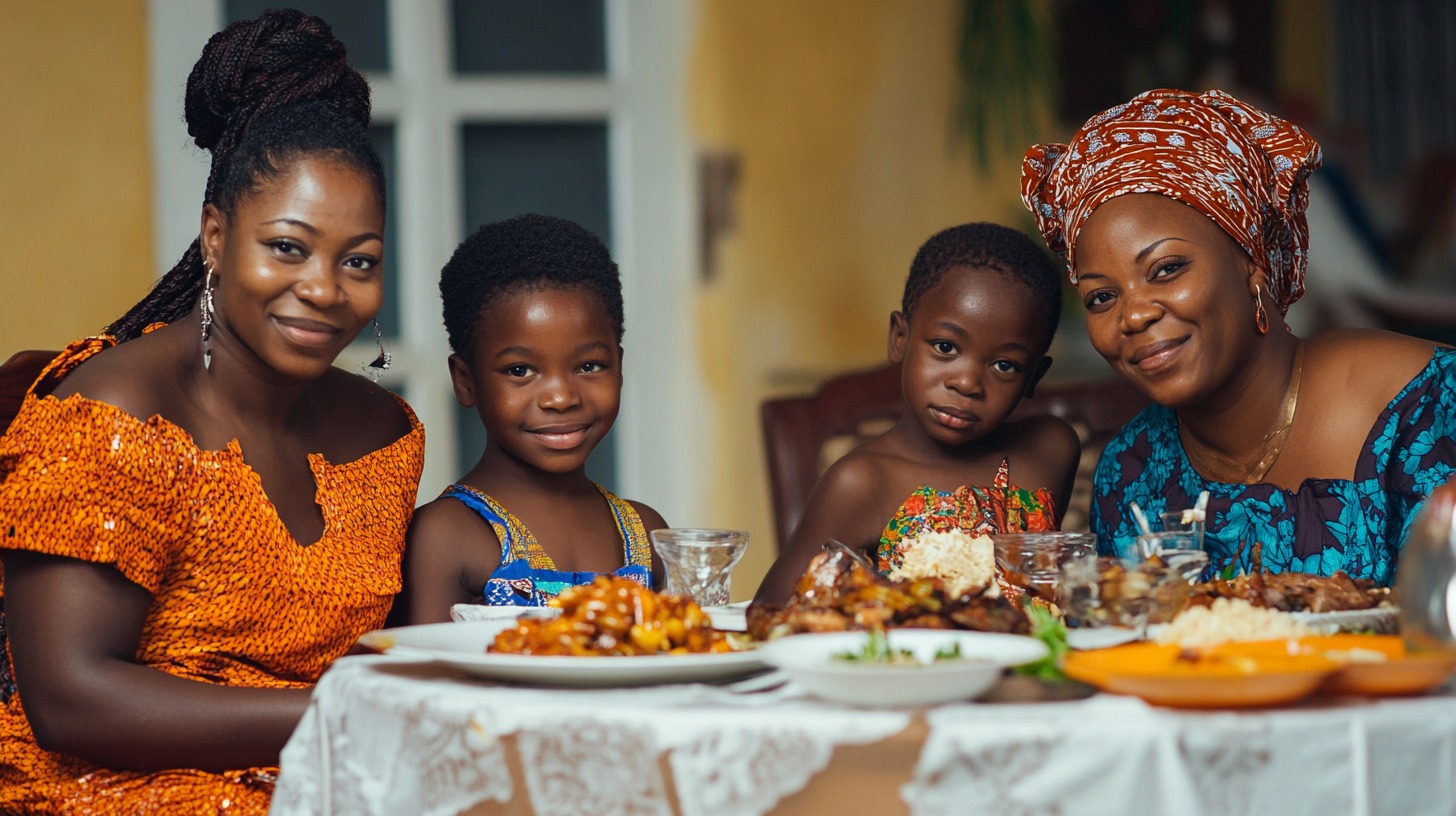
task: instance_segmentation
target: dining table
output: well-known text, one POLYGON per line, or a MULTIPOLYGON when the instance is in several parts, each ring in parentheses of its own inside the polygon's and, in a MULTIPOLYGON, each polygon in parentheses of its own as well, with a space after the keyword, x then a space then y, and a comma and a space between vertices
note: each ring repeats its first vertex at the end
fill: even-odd
POLYGON ((1220 710, 1162 709, 1132 697, 1100 693, 1046 693, 1047 683, 1010 676, 982 699, 918 708, 853 707, 813 698, 799 685, 736 680, 599 688, 565 688, 486 680, 439 661, 381 653, 337 660, 316 686, 309 709, 284 749, 272 811, 276 816, 402 814, 496 814, 676 816, 791 814, 1012 814, 1019 816, 1122 814, 1385 814, 1407 816, 1456 813, 1456 688, 1448 685, 1414 698, 1318 697, 1275 708, 1220 710))

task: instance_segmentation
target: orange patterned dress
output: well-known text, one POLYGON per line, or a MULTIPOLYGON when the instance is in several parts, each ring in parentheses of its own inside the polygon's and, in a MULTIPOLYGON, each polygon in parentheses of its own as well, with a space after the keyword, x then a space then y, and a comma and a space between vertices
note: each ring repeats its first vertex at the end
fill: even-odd
MULTIPOLYGON (((111 565, 154 596, 135 657, 137 663, 202 682, 253 687, 306 688, 365 631, 381 626, 400 583, 400 561, 423 462, 423 428, 405 405, 413 430, 391 444, 350 463, 335 464, 314 453, 309 458, 326 527, 320 541, 304 547, 293 541, 235 440, 221 451, 199 450, 186 431, 155 415, 144 422, 112 406, 75 395, 62 400, 30 394, 0 446, 0 547, 42 552, 111 565)), ((47 752, 36 745, 12 679, 8 648, 0 662, 0 813, 173 814, 263 814, 267 810, 276 768, 247 768, 220 774, 187 769, 148 774, 110 770, 71 756, 47 752)), ((108 337, 73 342, 47 369, 40 381, 59 379, 81 362, 113 344, 108 337)), ((3 599, 0 595, 0 639, 4 633, 3 599)))

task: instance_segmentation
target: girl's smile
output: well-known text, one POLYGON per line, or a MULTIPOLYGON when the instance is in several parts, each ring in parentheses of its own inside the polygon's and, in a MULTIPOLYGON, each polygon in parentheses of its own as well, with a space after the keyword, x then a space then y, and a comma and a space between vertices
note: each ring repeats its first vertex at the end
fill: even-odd
POLYGON ((553 450, 571 450, 584 442, 588 438, 592 423, 578 423, 564 426, 552 426, 528 429, 529 433, 535 434, 542 445, 553 450))

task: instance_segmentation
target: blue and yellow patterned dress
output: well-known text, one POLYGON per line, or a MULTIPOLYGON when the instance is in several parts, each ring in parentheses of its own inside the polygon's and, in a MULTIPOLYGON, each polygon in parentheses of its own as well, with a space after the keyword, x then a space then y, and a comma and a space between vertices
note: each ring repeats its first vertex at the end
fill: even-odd
MULTIPOLYGON (((590 583, 599 573, 558 570, 532 534, 521 522, 487 494, 465 485, 453 484, 441 496, 457 499, 476 512, 491 525, 501 545, 500 564, 486 582, 483 593, 485 603, 494 606, 541 606, 568 587, 590 583)), ((651 549, 644 525, 633 507, 601 486, 597 485, 612 510, 622 540, 625 565, 611 574, 632 579, 649 588, 652 584, 651 549)))
MULTIPOLYGON (((1269 484, 1229 484, 1206 481, 1192 467, 1179 439, 1177 417, 1171 409, 1154 405, 1140 413, 1106 446, 1096 470, 1091 518, 1101 554, 1124 554, 1132 552, 1136 529, 1125 508, 1135 500, 1148 515, 1192 507, 1200 491, 1210 491, 1205 547, 1214 566, 1227 565, 1242 542, 1262 543, 1262 567, 1272 572, 1296 571, 1327 576, 1339 571, 1387 586, 1393 581, 1398 557, 1419 506, 1434 488, 1448 481, 1456 471, 1456 350, 1438 347, 1426 367, 1414 377, 1379 415, 1360 452, 1353 480, 1308 478, 1294 492, 1269 484)), ((1236 568, 1248 571, 1250 547, 1245 545, 1236 568)))

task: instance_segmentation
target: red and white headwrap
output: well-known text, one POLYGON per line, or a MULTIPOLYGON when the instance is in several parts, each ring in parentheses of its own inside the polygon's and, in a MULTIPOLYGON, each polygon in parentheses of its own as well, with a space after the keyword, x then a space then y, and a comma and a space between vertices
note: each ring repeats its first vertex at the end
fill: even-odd
POLYGON ((1177 90, 1151 90, 1089 119, 1068 144, 1035 145, 1027 151, 1022 168, 1022 201, 1034 214, 1048 247, 1067 260, 1072 282, 1076 283, 1075 243, 1081 228, 1096 207, 1121 194, 1151 192, 1169 196, 1207 215, 1235 240, 1267 274, 1270 293, 1282 314, 1303 294, 1309 233, 1305 216, 1308 199, 1307 177, 1321 163, 1321 148, 1305 130, 1216 90, 1197 95, 1177 90))

